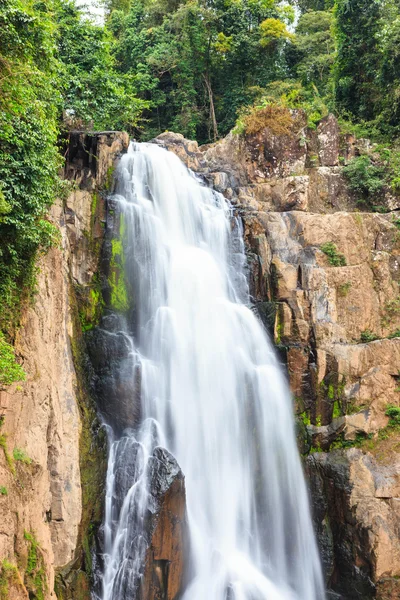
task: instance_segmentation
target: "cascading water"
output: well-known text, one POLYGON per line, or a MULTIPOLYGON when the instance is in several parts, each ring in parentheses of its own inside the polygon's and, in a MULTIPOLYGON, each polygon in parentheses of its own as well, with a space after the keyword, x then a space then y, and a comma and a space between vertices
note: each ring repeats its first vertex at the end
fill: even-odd
POLYGON ((143 569, 146 506, 149 501, 149 475, 154 459, 152 455, 163 447, 175 456, 185 475, 190 536, 190 574, 181 600, 323 600, 325 594, 310 515, 306 488, 296 444, 290 394, 270 341, 248 304, 248 292, 243 269, 245 261, 239 223, 233 219, 229 205, 221 195, 201 185, 175 155, 153 144, 131 144, 129 151, 121 160, 116 174, 116 197, 124 218, 125 272, 135 286, 136 317, 134 326, 130 324, 124 334, 131 349, 130 359, 140 371, 140 417, 138 425, 112 442, 109 461, 104 536, 104 566, 101 600, 132 600, 143 569))

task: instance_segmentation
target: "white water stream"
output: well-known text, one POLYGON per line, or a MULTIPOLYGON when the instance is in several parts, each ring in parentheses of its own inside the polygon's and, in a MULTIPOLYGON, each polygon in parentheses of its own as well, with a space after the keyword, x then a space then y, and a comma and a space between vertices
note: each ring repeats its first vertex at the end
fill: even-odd
POLYGON ((141 368, 141 426, 112 444, 108 472, 105 529, 105 559, 102 600, 132 600, 133 581, 139 576, 144 552, 140 542, 143 511, 147 501, 146 464, 155 446, 164 446, 175 456, 185 476, 191 543, 191 575, 181 600, 323 600, 325 595, 300 459, 296 445, 290 394, 272 345, 258 319, 248 307, 248 292, 243 270, 245 262, 241 232, 224 197, 199 184, 175 155, 152 144, 133 144, 118 166, 116 196, 124 216, 125 271, 134 279, 137 316, 135 339, 131 339, 133 359, 141 368), (135 482, 121 499, 121 473, 135 470, 135 482), (132 510, 135 514, 132 543, 132 510))

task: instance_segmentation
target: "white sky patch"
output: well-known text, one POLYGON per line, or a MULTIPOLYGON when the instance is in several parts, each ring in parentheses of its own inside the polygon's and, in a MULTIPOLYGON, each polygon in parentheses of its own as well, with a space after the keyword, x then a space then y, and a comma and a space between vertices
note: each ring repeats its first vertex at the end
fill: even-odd
POLYGON ((76 0, 76 5, 83 9, 84 15, 89 18, 95 23, 99 25, 104 24, 105 11, 103 2, 100 0, 76 0))

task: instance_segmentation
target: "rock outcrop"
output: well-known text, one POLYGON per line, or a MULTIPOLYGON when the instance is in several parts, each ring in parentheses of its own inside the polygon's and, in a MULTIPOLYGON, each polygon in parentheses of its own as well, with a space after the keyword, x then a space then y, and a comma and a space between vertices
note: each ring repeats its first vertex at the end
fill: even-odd
POLYGON ((148 529, 151 536, 146 552, 144 573, 141 584, 139 596, 139 600, 174 600, 178 597, 183 585, 185 566, 188 554, 186 501, 184 477, 174 457, 162 448, 156 448, 151 459, 149 486, 152 498, 148 529))
POLYGON ((0 566, 4 591, 10 599, 35 598, 46 599, 55 598, 55 575, 58 571, 58 598, 89 599, 90 551, 87 531, 90 521, 101 520, 101 499, 104 486, 104 436, 99 429, 82 370, 83 351, 79 313, 93 286, 93 278, 98 268, 98 241, 102 236, 101 223, 105 209, 99 192, 107 186, 116 157, 127 147, 128 138, 126 134, 108 132, 94 135, 70 133, 65 177, 74 183, 73 190, 65 202, 59 202, 52 208, 51 219, 60 227, 61 245, 39 259, 35 303, 26 310, 15 344, 17 355, 26 373, 26 381, 0 392, 0 413, 2 417, 0 459, 0 566), (64 585, 68 578, 69 592, 64 585))
POLYGON ((338 595, 333 597, 351 600, 400 598, 399 534, 400 530, 399 495, 400 428, 388 422, 387 406, 400 407, 400 297, 399 293, 400 243, 396 212, 398 200, 385 199, 387 214, 360 212, 342 174, 342 167, 363 149, 366 143, 340 134, 336 119, 331 115, 322 121, 316 131, 308 130, 302 114, 294 112, 292 132, 280 138, 267 129, 250 136, 239 137, 231 134, 214 145, 201 147, 172 133, 161 134, 155 141, 173 151, 207 182, 229 199, 243 222, 252 298, 286 365, 300 427, 301 449, 306 455, 318 536, 328 584, 338 595))

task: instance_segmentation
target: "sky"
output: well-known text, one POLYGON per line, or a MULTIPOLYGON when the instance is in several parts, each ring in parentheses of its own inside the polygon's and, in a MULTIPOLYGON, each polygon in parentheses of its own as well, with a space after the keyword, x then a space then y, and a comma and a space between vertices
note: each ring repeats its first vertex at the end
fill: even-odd
POLYGON ((104 6, 101 0, 77 0, 76 3, 79 6, 86 7, 88 13, 97 23, 101 24, 104 19, 104 6))

